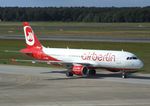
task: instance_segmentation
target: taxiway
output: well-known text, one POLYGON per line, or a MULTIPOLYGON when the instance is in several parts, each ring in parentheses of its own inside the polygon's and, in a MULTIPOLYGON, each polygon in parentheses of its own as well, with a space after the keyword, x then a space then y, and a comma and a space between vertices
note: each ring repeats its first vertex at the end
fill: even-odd
MULTIPOLYGON (((72 35, 66 36, 68 35, 49 35, 51 36, 41 35, 43 36, 39 36, 37 37, 41 40, 48 40, 63 41, 86 41, 101 42, 130 42, 137 43, 135 42, 146 43, 150 43, 150 38, 148 37, 149 38, 143 37, 145 38, 138 37, 134 38, 124 37, 117 37, 105 36, 91 35, 93 36, 89 35, 72 35)), ((0 39, 24 39, 24 35, 0 35, 0 39)))
POLYGON ((96 77, 90 78, 82 78, 76 76, 72 78, 66 78, 65 73, 65 69, 57 68, 35 67, 26 66, 4 65, 0 65, 0 105, 3 106, 60 106, 94 106, 92 105, 101 106, 150 106, 150 75, 140 74, 135 74, 131 75, 128 79, 124 79, 120 78, 120 74, 109 73, 101 72, 99 69, 96 77))

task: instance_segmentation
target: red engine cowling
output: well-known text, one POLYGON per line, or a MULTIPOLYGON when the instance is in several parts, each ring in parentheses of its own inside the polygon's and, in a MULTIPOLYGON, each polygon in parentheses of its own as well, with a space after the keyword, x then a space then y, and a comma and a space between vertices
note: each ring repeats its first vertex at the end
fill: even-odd
POLYGON ((74 65, 73 65, 72 69, 72 73, 76 75, 83 76, 87 76, 89 72, 89 69, 86 67, 80 64, 76 64, 74 65))

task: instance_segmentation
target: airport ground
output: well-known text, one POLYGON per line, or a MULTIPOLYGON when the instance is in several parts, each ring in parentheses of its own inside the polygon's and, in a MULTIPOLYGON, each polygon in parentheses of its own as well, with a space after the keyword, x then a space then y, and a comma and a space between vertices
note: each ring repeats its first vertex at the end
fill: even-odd
POLYGON ((65 74, 65 70, 61 67, 53 67, 44 63, 39 63, 33 64, 26 62, 15 62, 10 60, 15 59, 31 59, 17 52, 21 49, 25 47, 25 41, 21 39, 16 39, 15 36, 19 35, 23 37, 22 23, 14 22, 0 22, 0 38, 5 37, 11 38, 10 36, 14 37, 14 39, 0 39, 0 92, 0 105, 3 106, 54 106, 94 106, 92 105, 101 106, 150 106, 150 74, 139 74, 142 73, 150 73, 150 54, 150 45, 149 41, 150 37, 150 23, 79 23, 43 22, 32 22, 31 25, 33 25, 34 32, 40 37, 43 35, 48 37, 61 35, 66 36, 94 36, 117 39, 126 39, 131 38, 136 41, 134 43, 130 42, 126 42, 118 41, 120 42, 96 41, 74 41, 66 40, 62 41, 46 40, 45 39, 41 41, 43 45, 47 47, 68 48, 93 49, 122 50, 132 52, 142 59, 145 65, 138 73, 131 74, 128 79, 121 79, 120 73, 112 73, 102 70, 98 70, 96 77, 92 78, 84 78, 76 76, 72 78, 66 78, 65 74), (144 39, 146 42, 141 41, 144 39))
MULTIPOLYGON (((75 35, 75 36, 77 35, 81 36, 88 35, 93 36, 91 35, 104 36, 116 37, 130 38, 128 37, 133 38, 137 37, 142 38, 149 38, 150 36, 150 23, 89 23, 65 22, 30 22, 30 23, 35 31, 36 29, 36 34, 40 36, 45 35, 49 36, 54 35, 75 35)), ((22 24, 21 22, 0 22, 0 35, 23 35, 22 24)))
POLYGON ((119 73, 111 73, 104 71, 98 70, 96 77, 90 78, 84 78, 75 76, 72 78, 66 78, 65 73, 64 74, 65 69, 55 68, 38 67, 24 66, 4 65, 0 65, 0 105, 3 106, 60 106, 149 106, 150 104, 150 74, 135 74, 131 75, 128 79, 122 79, 119 73))

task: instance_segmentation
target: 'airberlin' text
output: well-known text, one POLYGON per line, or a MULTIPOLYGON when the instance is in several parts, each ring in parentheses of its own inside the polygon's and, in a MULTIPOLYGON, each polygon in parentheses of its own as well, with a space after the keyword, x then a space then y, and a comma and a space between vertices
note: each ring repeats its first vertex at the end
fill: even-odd
POLYGON ((90 53, 85 53, 82 55, 81 56, 82 59, 85 60, 98 61, 102 61, 111 62, 115 62, 116 58, 116 56, 110 53, 102 54, 98 54, 94 52, 93 53, 89 52, 90 53))

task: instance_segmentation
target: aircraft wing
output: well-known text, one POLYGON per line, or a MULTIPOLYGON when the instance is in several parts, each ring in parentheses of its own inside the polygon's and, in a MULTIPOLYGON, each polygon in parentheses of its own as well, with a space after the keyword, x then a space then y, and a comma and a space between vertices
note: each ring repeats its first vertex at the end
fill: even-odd
POLYGON ((27 62, 38 63, 42 63, 53 64, 51 65, 55 64, 64 65, 68 67, 68 66, 72 66, 74 64, 80 64, 86 66, 92 66, 92 64, 87 63, 83 63, 71 62, 57 61, 52 61, 38 60, 26 60, 16 59, 12 59, 12 61, 19 62, 27 62))

